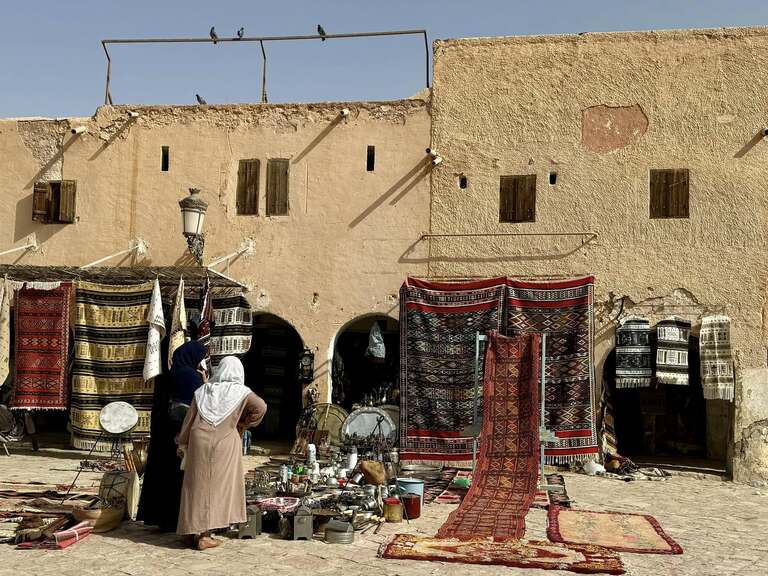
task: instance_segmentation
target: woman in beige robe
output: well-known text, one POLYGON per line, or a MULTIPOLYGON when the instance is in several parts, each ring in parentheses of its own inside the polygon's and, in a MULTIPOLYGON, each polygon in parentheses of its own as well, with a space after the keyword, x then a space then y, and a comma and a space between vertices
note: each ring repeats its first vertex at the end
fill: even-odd
POLYGON ((242 431, 261 423, 267 409, 265 402, 244 385, 244 371, 241 361, 234 357, 226 357, 221 361, 212 379, 197 390, 177 440, 185 469, 177 533, 196 541, 197 548, 202 550, 220 545, 222 541, 211 538, 210 531, 246 521, 244 474, 242 463, 242 431))

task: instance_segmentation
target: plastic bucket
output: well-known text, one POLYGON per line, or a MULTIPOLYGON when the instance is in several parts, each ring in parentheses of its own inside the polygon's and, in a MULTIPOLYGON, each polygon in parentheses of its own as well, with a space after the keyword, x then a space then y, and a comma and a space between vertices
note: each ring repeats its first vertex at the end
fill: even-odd
POLYGON ((397 489, 399 494, 409 493, 418 495, 420 500, 420 506, 423 505, 424 485, 424 481, 420 479, 416 478, 399 477, 396 480, 397 489))

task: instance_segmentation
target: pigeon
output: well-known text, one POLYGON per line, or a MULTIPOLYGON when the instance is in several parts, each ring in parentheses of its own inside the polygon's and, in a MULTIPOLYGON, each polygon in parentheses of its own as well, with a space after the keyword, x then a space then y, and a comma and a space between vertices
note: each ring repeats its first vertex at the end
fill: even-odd
POLYGON ((318 34, 321 36, 321 41, 325 41, 326 40, 325 35, 326 37, 326 33, 322 26, 318 24, 317 29, 318 34))
POLYGON ((199 105, 206 105, 207 103, 199 94, 195 94, 196 99, 199 105))
POLYGON ((237 31, 237 37, 238 39, 242 39, 244 35, 245 30, 244 27, 240 27, 237 31))
POLYGON ((210 37, 213 41, 213 44, 217 44, 218 37, 213 26, 212 26, 209 33, 210 37))

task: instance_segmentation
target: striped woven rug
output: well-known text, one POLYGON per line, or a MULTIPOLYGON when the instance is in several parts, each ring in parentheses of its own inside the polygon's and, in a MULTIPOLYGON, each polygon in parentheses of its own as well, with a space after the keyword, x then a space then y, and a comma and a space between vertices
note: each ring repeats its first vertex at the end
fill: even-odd
MULTIPOLYGON (((113 401, 125 401, 134 406, 139 414, 138 424, 131 434, 134 438, 148 436, 153 395, 153 380, 145 382, 142 375, 145 358, 148 332, 147 314, 152 294, 153 282, 119 287, 79 281, 76 294, 75 359, 72 375, 72 390, 70 419, 72 430, 72 445, 78 449, 90 449, 100 436, 99 414, 102 407, 113 401)), ((110 451, 112 439, 101 439, 96 447, 96 451, 110 451)))

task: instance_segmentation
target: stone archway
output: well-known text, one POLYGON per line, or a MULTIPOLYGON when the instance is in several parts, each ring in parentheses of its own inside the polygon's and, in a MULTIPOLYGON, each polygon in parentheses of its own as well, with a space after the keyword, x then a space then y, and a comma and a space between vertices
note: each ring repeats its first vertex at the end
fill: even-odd
POLYGON ((337 333, 331 344, 329 363, 331 367, 330 374, 330 396, 333 402, 340 405, 349 411, 355 404, 364 404, 397 403, 397 396, 399 392, 399 320, 383 314, 366 314, 355 318, 346 323, 337 333), (366 353, 371 330, 375 322, 380 326, 385 346, 385 356, 382 360, 366 353))
POLYGON ((287 321, 273 314, 263 313, 253 315, 253 336, 250 350, 243 358, 246 375, 246 384, 267 402, 268 410, 266 417, 260 426, 254 429, 255 437, 291 441, 295 436, 295 427, 302 409, 302 386, 298 377, 298 357, 303 348, 303 341, 297 330, 287 321))

